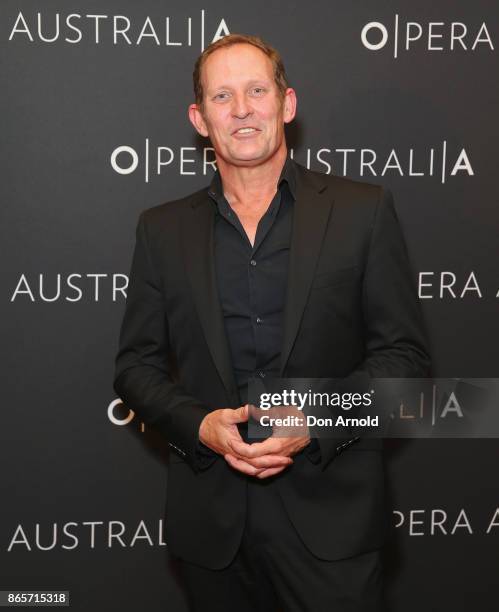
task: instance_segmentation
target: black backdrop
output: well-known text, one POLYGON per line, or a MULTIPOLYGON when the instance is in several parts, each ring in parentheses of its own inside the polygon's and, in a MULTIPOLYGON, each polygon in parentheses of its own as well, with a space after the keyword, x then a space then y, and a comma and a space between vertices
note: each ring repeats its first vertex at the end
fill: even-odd
MULTIPOLYGON (((210 180, 213 155, 208 143, 196 138, 185 114, 192 97, 191 72, 198 53, 217 36, 236 31, 260 35, 280 50, 298 97, 298 117, 287 133, 295 160, 314 169, 385 185, 392 189, 413 264, 414 274, 431 339, 436 377, 497 377, 499 359, 498 192, 497 185, 499 4, 489 1, 460 2, 358 1, 283 2, 254 0, 250 3, 209 2, 55 1, 3 0, 0 6, 1 133, 2 363, 0 589, 69 589, 74 610, 185 610, 183 599, 167 566, 167 544, 161 535, 168 464, 166 443, 139 423, 112 392, 113 366, 138 213, 143 209, 196 190, 210 180)), ((497 478, 498 441, 484 440, 390 441, 387 458, 393 506, 393 531, 387 551, 389 597, 393 611, 497 609, 499 506, 497 478)))

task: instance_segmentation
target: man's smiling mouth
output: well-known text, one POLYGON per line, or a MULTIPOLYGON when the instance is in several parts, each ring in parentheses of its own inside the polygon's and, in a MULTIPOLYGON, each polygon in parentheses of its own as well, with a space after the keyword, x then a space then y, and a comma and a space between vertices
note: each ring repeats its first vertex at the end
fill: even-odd
POLYGON ((245 127, 237 130, 232 133, 233 136, 242 135, 249 135, 254 134, 261 131, 259 129, 252 127, 245 127))
POLYGON ((262 131, 257 128, 251 127, 243 127, 245 128, 240 128, 234 132, 232 132, 232 136, 236 138, 250 138, 254 136, 255 136, 261 132, 262 131))

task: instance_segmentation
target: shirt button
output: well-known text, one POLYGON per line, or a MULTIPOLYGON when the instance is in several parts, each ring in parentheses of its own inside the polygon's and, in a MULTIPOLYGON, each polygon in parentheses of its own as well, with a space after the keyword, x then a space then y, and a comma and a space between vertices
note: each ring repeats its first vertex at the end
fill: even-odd
POLYGON ((264 377, 265 379, 265 372, 261 371, 258 372, 259 377, 263 379, 264 377))
POLYGON ((257 264, 256 260, 252 259, 251 258, 250 263, 252 266, 256 266, 257 264))
POLYGON ((264 320, 259 317, 256 317, 256 322, 257 324, 261 324, 263 321, 264 320))

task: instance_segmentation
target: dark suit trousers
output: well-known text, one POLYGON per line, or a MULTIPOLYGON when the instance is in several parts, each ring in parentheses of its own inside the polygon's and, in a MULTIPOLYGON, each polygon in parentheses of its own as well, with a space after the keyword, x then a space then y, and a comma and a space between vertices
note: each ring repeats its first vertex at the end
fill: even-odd
POLYGON ((315 612, 383 612, 381 552, 376 550, 338 561, 326 561, 317 558, 306 548, 288 517, 276 487, 277 475, 264 480, 248 478, 248 504, 245 528, 238 552, 228 567, 220 570, 212 570, 179 560, 173 560, 191 611, 198 612, 315 612))

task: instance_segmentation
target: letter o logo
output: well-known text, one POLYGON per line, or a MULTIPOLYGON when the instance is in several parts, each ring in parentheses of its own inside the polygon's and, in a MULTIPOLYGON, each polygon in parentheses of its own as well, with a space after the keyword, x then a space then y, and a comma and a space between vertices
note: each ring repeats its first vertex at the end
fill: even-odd
POLYGON ((123 419, 119 419, 114 416, 114 409, 118 404, 123 404, 122 400, 118 398, 110 403, 107 411, 109 420, 116 425, 123 426, 129 423, 133 419, 135 414, 134 411, 130 410, 128 415, 123 419))
POLYGON ((361 39, 363 44, 367 49, 372 50, 378 50, 384 47, 388 39, 388 32, 386 28, 382 23, 378 22, 370 22, 364 26, 361 33, 361 39), (381 39, 378 43, 373 43, 368 41, 367 36, 368 32, 373 29, 377 30, 381 32, 381 39))
POLYGON ((138 156, 135 150, 128 146, 120 146, 113 151, 111 155, 111 164, 113 169, 118 173, 124 175, 134 172, 138 165, 138 156), (131 157, 131 163, 128 167, 124 168, 119 166, 117 162, 117 158, 120 153, 128 153, 131 157))

